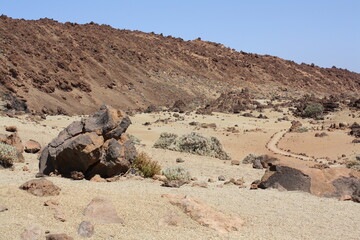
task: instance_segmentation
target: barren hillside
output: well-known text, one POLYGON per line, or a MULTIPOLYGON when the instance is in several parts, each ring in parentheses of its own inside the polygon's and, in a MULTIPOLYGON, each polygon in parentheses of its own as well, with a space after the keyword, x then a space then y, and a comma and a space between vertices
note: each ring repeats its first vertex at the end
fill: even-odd
POLYGON ((219 44, 200 40, 184 41, 179 38, 135 31, 113 29, 109 25, 62 23, 47 19, 33 21, 12 19, 5 16, 0 16, 0 89, 3 97, 11 95, 27 104, 29 109, 39 112, 54 113, 80 114, 93 112, 104 102, 118 108, 132 108, 145 107, 152 103, 160 105, 172 104, 176 99, 181 99, 188 103, 213 98, 225 90, 237 89, 246 87, 259 96, 297 96, 302 93, 311 92, 324 95, 331 94, 358 94, 360 90, 360 74, 337 68, 321 68, 314 65, 299 64, 276 57, 238 52, 219 44))

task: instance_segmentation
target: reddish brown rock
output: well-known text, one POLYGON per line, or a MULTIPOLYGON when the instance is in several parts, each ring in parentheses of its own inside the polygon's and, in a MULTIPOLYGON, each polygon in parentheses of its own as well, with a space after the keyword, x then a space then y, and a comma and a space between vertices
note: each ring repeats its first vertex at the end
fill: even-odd
POLYGON ((40 143, 34 140, 30 140, 25 143, 25 152, 30 153, 36 153, 40 151, 41 150, 41 146, 40 143))
POLYGON ((106 179, 102 178, 101 176, 97 174, 98 175, 96 175, 90 179, 90 181, 95 182, 106 182, 106 179))
POLYGON ((169 211, 159 220, 158 225, 161 226, 177 226, 181 225, 181 221, 180 217, 176 212, 172 211, 169 211))
POLYGON ((224 233, 235 231, 239 231, 244 223, 244 221, 237 217, 228 216, 208 206, 199 200, 188 196, 163 195, 162 197, 168 199, 171 204, 177 206, 181 209, 194 220, 201 225, 208 227, 219 232, 224 233))
POLYGON ((92 200, 89 204, 84 211, 84 215, 90 219, 96 222, 108 224, 113 223, 118 223, 122 224, 125 222, 118 215, 115 208, 110 200, 102 197, 97 197, 92 200))
POLYGON ((59 195, 61 189, 50 181, 44 178, 40 178, 42 179, 37 179, 31 180, 25 183, 20 186, 20 189, 24 190, 36 196, 52 196, 59 195))
POLYGON ((6 126, 5 129, 6 131, 11 132, 17 132, 17 127, 15 126, 6 126))
POLYGON ((20 237, 21 237, 21 240, 38 240, 41 234, 41 229, 36 225, 31 225, 26 228, 25 228, 20 237))

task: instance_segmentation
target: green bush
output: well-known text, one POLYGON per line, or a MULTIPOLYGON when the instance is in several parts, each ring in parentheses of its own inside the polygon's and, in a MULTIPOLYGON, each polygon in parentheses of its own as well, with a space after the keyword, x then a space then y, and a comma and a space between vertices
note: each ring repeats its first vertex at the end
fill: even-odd
POLYGON ((309 103, 305 108, 302 113, 302 117, 317 118, 318 118, 323 114, 324 108, 322 104, 318 103, 309 103))
POLYGON ((172 180, 185 180, 189 181, 191 178, 190 172, 185 168, 183 167, 170 167, 163 171, 163 175, 166 176, 167 179, 171 181, 172 180))
POLYGON ((142 152, 136 157, 134 162, 133 167, 138 168, 141 173, 142 173, 144 177, 148 178, 152 177, 157 174, 160 174, 161 170, 161 167, 157 162, 152 160, 146 153, 142 152))
POLYGON ((168 149, 169 146, 174 142, 177 137, 177 135, 172 133, 162 132, 164 133, 161 133, 160 137, 155 143, 153 147, 155 148, 168 149))
POLYGON ((18 158, 18 153, 16 148, 10 145, 2 143, 0 143, 0 165, 2 165, 4 167, 11 167, 13 164, 18 158))

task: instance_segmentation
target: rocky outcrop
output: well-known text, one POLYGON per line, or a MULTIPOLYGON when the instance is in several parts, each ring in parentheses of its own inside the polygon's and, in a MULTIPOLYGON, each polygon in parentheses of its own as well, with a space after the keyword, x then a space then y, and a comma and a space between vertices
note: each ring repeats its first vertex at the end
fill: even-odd
POLYGON ((311 182, 311 178, 299 170, 286 166, 272 165, 269 170, 266 171, 258 187, 263 189, 270 188, 276 188, 280 190, 299 191, 310 192, 311 182))
POLYGON ((39 158, 39 172, 47 175, 53 172, 57 172, 66 177, 70 177, 73 171, 84 173, 85 178, 90 179, 97 174, 103 177, 111 177, 126 172, 137 155, 133 142, 124 134, 131 122, 129 118, 124 112, 115 109, 110 106, 103 105, 98 112, 89 117, 79 121, 73 122, 45 147, 39 158))
POLYGON ((331 194, 327 195, 327 197, 333 197, 340 198, 346 196, 350 196, 351 198, 354 202, 359 202, 360 204, 360 180, 359 178, 351 177, 342 177, 333 181, 332 183, 335 188, 335 191, 331 194))

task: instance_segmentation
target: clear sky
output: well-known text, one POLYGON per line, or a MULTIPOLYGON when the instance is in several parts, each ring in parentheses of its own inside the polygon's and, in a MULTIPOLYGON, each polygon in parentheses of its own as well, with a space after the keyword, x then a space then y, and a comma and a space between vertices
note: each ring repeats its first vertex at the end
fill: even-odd
POLYGON ((59 1, 43 0, 0 0, 0 14, 4 14, 14 18, 37 19, 46 17, 63 22, 87 23, 91 21, 102 24, 108 24, 116 28, 161 33, 189 40, 199 37, 205 40, 221 43, 236 50, 261 54, 267 54, 277 56, 297 62, 314 63, 322 67, 329 67, 336 66, 360 73, 360 0, 216 0, 107 0, 63 0, 59 1))

